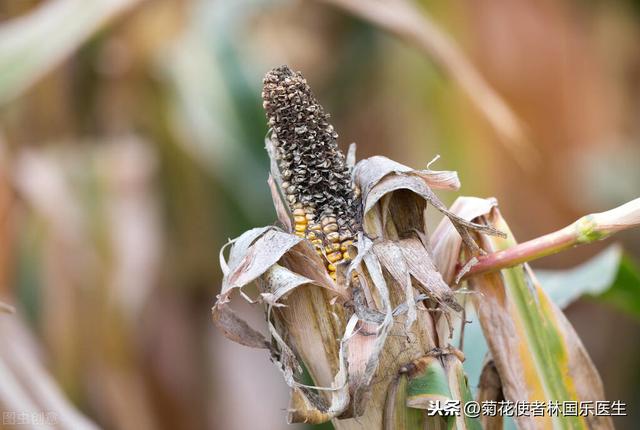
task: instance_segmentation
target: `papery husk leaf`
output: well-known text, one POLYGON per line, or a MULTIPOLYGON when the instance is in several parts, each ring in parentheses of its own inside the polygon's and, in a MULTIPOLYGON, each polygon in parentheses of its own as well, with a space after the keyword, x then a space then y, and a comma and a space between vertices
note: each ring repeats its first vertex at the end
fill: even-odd
POLYGON ((292 384, 292 389, 288 421, 294 423, 301 422, 315 424, 326 422, 343 413, 349 405, 350 398, 347 380, 346 341, 351 335, 358 318, 352 318, 342 332, 341 318, 335 313, 340 310, 327 299, 325 290, 316 287, 306 286, 294 291, 285 298, 286 307, 278 309, 274 314, 277 326, 286 331, 285 336, 286 341, 300 357, 313 377, 315 385, 324 389, 319 393, 298 384, 292 384))
MULTIPOLYGON (((454 283, 462 245, 462 238, 458 233, 451 219, 444 217, 430 238, 432 249, 434 262, 445 282, 450 286, 454 283)), ((491 209, 497 205, 497 201, 494 198, 484 199, 473 197, 458 197, 449 210, 458 217, 468 221, 472 220, 489 213, 491 209)))
MULTIPOLYGON (((361 189, 363 202, 363 217, 365 231, 374 237, 390 233, 393 237, 395 232, 389 230, 386 220, 391 199, 391 193, 401 190, 408 190, 416 194, 429 203, 451 220, 452 224, 458 232, 466 246, 475 253, 481 253, 481 251, 473 240, 470 232, 477 231, 492 235, 502 235, 499 231, 490 226, 473 223, 462 218, 449 211, 446 207, 434 193, 423 176, 411 174, 415 171, 396 173, 392 166, 398 165, 403 166, 390 160, 378 157, 359 161, 354 170, 354 180, 357 186, 361 189), (385 195, 388 199, 382 201, 382 209, 375 213, 369 213, 385 195)), ((411 205, 406 207, 411 210, 411 205)))
POLYGON ((269 343, 262 334, 252 328, 243 320, 235 314, 229 305, 231 293, 236 290, 255 280, 269 270, 283 254, 300 241, 296 236, 276 231, 271 226, 251 229, 230 243, 232 245, 229 255, 229 260, 225 261, 223 253, 224 249, 220 251, 220 263, 224 274, 221 292, 212 310, 213 322, 222 332, 229 339, 246 346, 258 348, 269 348, 269 343))
MULTIPOLYGON (((415 337, 423 327, 434 327, 434 320, 452 310, 459 310, 460 306, 455 302, 452 292, 439 274, 430 256, 425 221, 425 210, 428 202, 448 213, 444 206, 433 193, 424 178, 411 173, 412 170, 380 157, 368 165, 358 163, 354 175, 363 192, 364 220, 363 224, 365 235, 360 235, 358 240, 369 241, 368 237, 374 237, 371 260, 385 269, 389 277, 378 276, 378 282, 389 290, 389 296, 394 303, 402 302, 398 307, 405 309, 408 315, 396 318, 405 323, 405 330, 419 349, 421 355, 437 346, 433 332, 427 338, 415 337), (417 307, 414 287, 421 291, 420 300, 430 299, 440 312, 435 314, 430 313, 421 302, 417 307), (388 162, 386 171, 373 171, 377 162, 388 162), (420 323, 411 325, 415 317, 420 323)), ((363 287, 363 296, 372 309, 381 309, 382 303, 373 285, 371 269, 367 264, 367 271, 358 270, 359 281, 363 287)), ((477 226, 463 220, 458 225, 470 241, 471 236, 467 229, 493 231, 485 226, 477 226)), ((380 368, 387 374, 391 365, 389 351, 381 356, 380 368)), ((351 267, 358 267, 364 246, 358 243, 358 254, 351 267)), ((396 413, 388 410, 386 419, 387 423, 396 421, 396 413)), ((429 417, 429 428, 434 427, 432 421, 445 424, 441 417, 429 417)), ((417 391, 411 399, 417 406, 421 399, 417 391)), ((401 347, 394 338, 389 349, 401 347)), ((396 379, 390 380, 389 390, 394 390, 396 379)), ((371 321, 379 315, 366 315, 371 321)), ((446 378, 443 374, 444 387, 448 389, 446 378)), ((451 214, 453 221, 457 223, 457 218, 451 214)), ((364 309, 358 315, 365 315, 364 309)), ((423 407, 429 405, 426 399, 423 407)), ((440 339, 446 343, 446 337, 440 339)), ((352 401, 357 402, 357 395, 352 401)))
POLYGON ((246 254, 242 258, 235 266, 231 264, 232 261, 230 257, 230 270, 229 274, 224 276, 223 281, 223 285, 221 294, 225 294, 233 288, 239 288, 252 282, 264 273, 272 266, 288 251, 303 240, 300 237, 273 229, 269 229, 254 242, 247 250, 246 254))
POLYGON ((365 202, 363 211, 365 215, 385 195, 397 190, 406 189, 414 192, 429 202, 436 201, 436 205, 441 206, 442 204, 438 204, 439 200, 431 190, 424 180, 418 177, 406 175, 388 175, 381 179, 372 186, 369 186, 367 192, 362 194, 365 202))
MULTIPOLYGON (((294 235, 279 231, 274 227, 264 227, 250 230, 231 242, 231 248, 228 261, 225 261, 222 251, 220 257, 224 275, 222 291, 213 310, 214 321, 228 337, 237 342, 250 346, 263 347, 266 342, 261 334, 251 328, 234 313, 227 304, 231 300, 230 295, 234 291, 258 279, 261 292, 260 299, 269 306, 281 306, 290 304, 281 302, 302 286, 303 291, 320 289, 322 286, 336 294, 337 289, 328 276, 321 260, 309 243, 294 235), (284 265, 277 264, 281 259, 284 265), (291 266, 293 270, 283 265, 291 266)), ((315 313, 328 318, 334 313, 325 310, 315 313)), ((318 305, 325 302, 324 298, 317 300, 308 300, 309 303, 318 305)), ((338 333, 332 340, 338 338, 343 333, 338 333)), ((307 320, 312 314, 305 312, 307 320)))
POLYGON ((267 231, 273 227, 269 226, 266 226, 264 227, 254 228, 245 232, 237 238, 231 241, 220 250, 219 257, 221 268, 224 276, 228 276, 231 271, 236 269, 240 262, 245 256, 250 246, 261 236, 267 231), (224 250, 231 245, 228 262, 224 257, 224 250))
MULTIPOLYGON (((288 418, 289 422, 321 423, 330 420, 343 412, 349 404, 350 397, 347 383, 346 346, 338 340, 347 336, 346 330, 353 328, 349 325, 345 328, 344 317, 340 300, 341 292, 328 275, 322 261, 310 244, 306 240, 294 241, 297 236, 289 235, 291 240, 285 240, 278 235, 270 235, 271 229, 246 250, 247 256, 259 255, 261 251, 251 252, 258 246, 282 256, 279 259, 260 275, 258 284, 262 299, 269 307, 269 330, 273 341, 271 354, 278 362, 285 380, 292 390, 288 418), (302 368, 299 359, 304 362, 317 387, 308 387, 301 384, 302 368), (275 250, 260 240, 270 237, 280 247, 275 250)), ((238 264, 235 266, 255 273, 255 267, 263 267, 254 263, 246 265, 238 264)), ((246 256, 238 261, 248 261, 246 256)))
MULTIPOLYGON (((406 190, 400 190, 381 198, 379 207, 402 194, 402 198, 387 205, 391 209, 386 221, 389 231, 394 231, 397 235, 380 237, 373 242, 366 230, 357 237, 357 253, 346 273, 357 272, 357 281, 351 288, 356 315, 361 319, 356 341, 363 343, 357 346, 362 353, 357 361, 352 355, 349 361, 350 375, 354 373, 351 369, 366 369, 358 373, 358 382, 369 379, 359 374, 372 375, 377 367, 376 381, 368 384, 360 384, 360 388, 353 391, 352 400, 353 404, 340 419, 357 414, 357 419, 333 421, 336 428, 342 430, 366 428, 380 428, 384 412, 380 407, 389 396, 388 391, 397 380, 397 370, 402 364, 410 362, 436 346, 432 315, 422 303, 415 304, 415 299, 425 300, 426 294, 414 295, 413 306, 416 306, 417 315, 416 324, 407 325, 408 316, 400 310, 408 307, 405 289, 407 278, 392 266, 394 258, 400 258, 400 267, 405 260, 401 247, 402 243, 401 237, 412 238, 424 230, 424 199, 406 190), (396 328, 407 336, 387 336, 385 341, 373 328, 383 327, 385 318, 392 322, 389 326, 396 328), (377 342, 381 345, 384 340, 384 348, 374 360, 367 359, 368 351, 376 351, 373 345, 377 342), (391 303, 398 304, 395 318, 389 318, 391 303), (421 210, 404 210, 404 204, 421 210), (387 252, 386 245, 392 250, 387 252), (383 248, 377 248, 380 243, 383 248)), ((381 217, 383 212, 376 210, 372 218, 381 217)), ((355 344, 349 341, 349 352, 355 344)), ((407 265, 406 269, 410 277, 410 270, 407 265)), ((382 223, 379 218, 373 222, 382 223)), ((422 247, 422 241, 416 239, 422 247)))
POLYGON ((213 309, 212 315, 214 324, 227 338, 237 343, 254 348, 262 348, 269 349, 270 345, 263 335, 249 326, 244 320, 237 316, 233 310, 226 304, 218 303, 213 309))
POLYGON ((290 213, 287 207, 279 190, 280 189, 273 176, 269 174, 268 183, 277 217, 280 222, 285 230, 285 231, 289 232, 293 232, 293 226, 290 213))
MULTIPOLYGON (((527 264, 493 273, 472 277, 468 281, 473 290, 479 293, 474 298, 481 325, 500 376, 505 397, 513 401, 593 401, 605 399, 601 380, 581 341, 564 315, 551 301, 538 283, 527 264)), ((533 417, 521 416, 515 418, 519 428, 588 428, 607 429, 612 428, 611 418, 602 416, 576 417, 533 417)), ((488 252, 494 252, 513 246, 517 243, 495 207, 485 219, 509 235, 506 239, 482 237, 482 247, 488 252)))
POLYGON ((303 240, 282 256, 282 264, 295 273, 303 276, 311 280, 317 285, 329 290, 335 294, 340 296, 341 300, 346 300, 350 295, 344 283, 337 283, 332 280, 327 271, 323 259, 318 254, 309 241, 303 240))
POLYGON ((356 151, 357 147, 355 143, 351 143, 349 146, 346 156, 345 162, 348 168, 352 170, 355 166, 356 162, 356 151))
POLYGON ((350 397, 347 381, 346 345, 344 341, 338 343, 338 339, 350 336, 357 319, 344 327, 344 317, 340 303, 331 299, 337 297, 335 289, 321 288, 319 283, 298 273, 302 269, 313 276, 317 275, 315 267, 323 268, 322 262, 308 243, 304 241, 285 254, 281 261, 289 267, 274 264, 260 278, 259 286, 263 300, 269 307, 269 329, 273 342, 273 356, 277 359, 286 382, 292 388, 288 418, 289 422, 321 423, 330 420, 343 412, 349 404, 350 397), (309 387, 301 384, 302 370, 298 357, 305 363, 317 386, 309 387))
MULTIPOLYGON (((358 416, 363 413, 364 407, 369 398, 369 387, 379 363, 379 358, 386 341, 390 329, 393 322, 392 309, 388 287, 384 277, 380 263, 373 252, 366 252, 362 258, 373 287, 380 302, 380 309, 384 315, 384 319, 380 324, 362 323, 358 330, 347 339, 349 374, 352 396, 352 405, 344 417, 358 416)), ((363 237, 363 242, 370 240, 363 237)), ((368 250, 372 248, 365 245, 368 250)))
POLYGON ((359 161, 354 170, 354 176, 359 178, 357 182, 361 184, 361 190, 363 194, 368 194, 371 187, 375 186, 382 178, 392 173, 413 175, 421 177, 432 189, 442 189, 457 190, 461 186, 456 171, 436 171, 428 169, 420 170, 416 170, 382 156, 376 156, 359 161))
MULTIPOLYGON (((457 310, 461 309, 454 299, 451 291, 438 272, 429 253, 424 220, 426 203, 430 203, 449 217, 464 239, 466 243, 477 248, 470 235, 469 229, 495 233, 494 229, 471 223, 449 212, 433 192, 423 176, 434 171, 421 171, 420 175, 410 168, 383 157, 374 157, 358 162, 354 171, 354 179, 362 191, 365 232, 371 237, 383 237, 397 241, 396 245, 390 245, 382 242, 377 252, 377 256, 396 281, 407 291, 405 276, 394 261, 400 256, 385 255, 392 252, 392 246, 398 247, 407 271, 417 280, 420 287, 437 302, 457 310)), ((405 294, 409 317, 407 322, 410 324, 413 320, 415 306, 412 295, 405 294)), ((444 175, 450 180, 453 175, 444 175)))
MULTIPOLYGON (((270 349, 273 360, 277 361, 286 381, 292 388, 292 402, 299 406, 291 410, 289 419, 298 422, 323 422, 329 420, 346 409, 349 399, 348 390, 346 386, 346 365, 343 358, 339 358, 330 390, 329 402, 305 389, 295 379, 301 377, 302 370, 295 353, 285 342, 273 324, 269 323, 269 330, 274 343, 269 343, 262 334, 253 329, 233 312, 228 304, 231 300, 231 293, 258 279, 261 291, 260 300, 270 307, 287 305, 282 302, 301 286, 304 295, 311 290, 319 290, 318 286, 333 287, 321 261, 308 243, 304 242, 299 237, 279 231, 272 227, 251 229, 232 242, 228 263, 221 252, 220 257, 224 275, 222 291, 213 310, 213 320, 217 327, 230 339, 246 346, 270 349), (299 262, 298 267, 307 267, 303 272, 308 273, 318 281, 296 273, 277 263, 281 259, 287 262, 299 262)), ((308 321, 311 314, 321 318, 330 318, 331 312, 320 311, 313 314, 305 313, 308 321)), ((314 331, 305 326, 310 339, 316 333, 328 333, 323 326, 316 326, 322 330, 314 331)), ((317 341, 316 345, 324 349, 322 341, 317 341)), ((315 302, 325 303, 324 297, 315 302)), ((313 299, 302 302, 314 303, 313 299)))
POLYGON ((378 240, 373 247, 373 251, 383 267, 385 267, 394 279, 402 288, 404 292, 407 309, 407 318, 405 322, 406 327, 410 327, 417 318, 417 313, 413 287, 410 273, 404 258, 402 248, 392 241, 378 240))
POLYGON ((298 287, 304 284, 313 284, 314 282, 308 278, 293 272, 286 268, 278 264, 273 264, 262 276, 262 280, 266 286, 266 291, 261 292, 262 301, 272 306, 285 306, 281 303, 279 303, 280 299, 284 297, 298 287))
POLYGON ((401 249, 410 273, 419 283, 418 285, 423 287, 425 292, 430 295, 437 301, 456 311, 462 311, 461 306, 456 302, 450 289, 444 281, 432 260, 431 256, 422 243, 417 238, 405 239, 401 241, 401 249))
POLYGON ((293 222, 291 213, 282 190, 282 180, 280 171, 278 167, 275 148, 271 140, 268 136, 265 140, 265 148, 269 156, 270 162, 270 173, 268 179, 268 183, 278 219, 280 221, 287 232, 293 232, 293 222))
MULTIPOLYGON (((338 359, 339 369, 332 382, 330 389, 325 389, 324 394, 328 393, 329 401, 324 397, 310 390, 308 387, 297 385, 292 386, 288 418, 288 423, 299 423, 320 424, 329 421, 342 413, 347 409, 350 400, 349 389, 347 382, 347 372, 345 356, 346 352, 345 342, 341 341, 338 359)), ((351 336, 356 322, 358 318, 352 318, 347 325, 345 332, 345 337, 351 336)))

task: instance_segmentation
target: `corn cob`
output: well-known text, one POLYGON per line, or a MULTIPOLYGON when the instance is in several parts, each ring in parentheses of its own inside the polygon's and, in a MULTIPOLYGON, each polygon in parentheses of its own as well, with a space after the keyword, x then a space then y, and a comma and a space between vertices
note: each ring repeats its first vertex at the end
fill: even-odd
POLYGON ((299 72, 294 72, 285 65, 266 73, 262 96, 275 153, 282 180, 281 185, 293 217, 295 234, 309 240, 325 260, 328 273, 335 279, 337 265, 349 259, 348 249, 360 227, 356 200, 350 174, 344 155, 339 149, 337 143, 338 134, 328 121, 329 116, 318 103, 306 81, 299 72))

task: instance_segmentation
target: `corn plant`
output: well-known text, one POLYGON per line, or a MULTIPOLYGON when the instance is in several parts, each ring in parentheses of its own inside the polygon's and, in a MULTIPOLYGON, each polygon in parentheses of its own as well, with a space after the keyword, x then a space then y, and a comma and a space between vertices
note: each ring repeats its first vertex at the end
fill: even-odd
MULTIPOLYGON (((225 277, 213 313, 213 320, 227 337, 246 346, 266 349, 291 391, 288 422, 320 423, 331 421, 336 429, 502 428, 502 418, 451 412, 446 406, 458 403, 463 411, 474 398, 464 370, 464 346, 454 342, 466 324, 466 307, 473 305, 489 348, 476 400, 508 400, 518 402, 595 401, 605 399, 601 379, 576 333, 559 308, 546 296, 526 262, 579 244, 599 240, 619 230, 640 223, 639 200, 611 211, 589 216, 556 233, 518 245, 493 200, 462 196, 448 209, 432 190, 457 190, 460 186, 456 172, 411 168, 379 155, 355 163, 355 145, 344 156, 337 144, 338 135, 301 74, 283 66, 270 71, 264 79, 263 100, 270 131, 265 144, 272 163, 268 182, 278 219, 275 225, 252 229, 230 242, 228 257, 222 249, 219 260, 225 277), (237 296, 265 309, 268 339, 233 312, 231 303, 237 296), (426 219, 429 206, 444 215, 439 227, 429 235, 426 219), (258 287, 252 298, 249 284, 258 287)), ((573 417, 557 415, 515 417, 518 428, 612 428, 611 418, 592 414, 573 417)))

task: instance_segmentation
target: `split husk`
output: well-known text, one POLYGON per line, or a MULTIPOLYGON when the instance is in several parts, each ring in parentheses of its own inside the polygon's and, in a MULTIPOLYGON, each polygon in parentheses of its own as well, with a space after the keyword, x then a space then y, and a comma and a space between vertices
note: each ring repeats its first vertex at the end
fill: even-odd
MULTIPOLYGON (((446 381, 459 370, 459 366, 443 364, 460 359, 447 351, 453 330, 452 322, 461 309, 452 290, 437 269, 428 236, 425 219, 427 206, 431 205, 444 214, 470 254, 480 253, 472 235, 482 233, 499 234, 493 227, 469 222, 449 211, 434 194, 432 189, 456 189, 459 185, 456 173, 412 169, 383 157, 375 157, 358 162, 353 169, 353 179, 362 196, 363 228, 352 251, 353 261, 339 265, 337 280, 333 281, 328 275, 323 262, 308 241, 292 234, 290 217, 277 189, 279 170, 272 169, 272 193, 281 225, 250 230, 232 242, 228 260, 221 254, 224 277, 222 290, 213 311, 214 321, 229 338, 247 346, 267 348, 291 389, 290 422, 318 423, 333 420, 337 428, 368 426, 381 428, 383 407, 390 383, 396 380, 401 363, 409 363, 434 351, 444 351, 432 357, 443 369, 446 381), (230 306, 233 297, 240 297, 265 307, 271 339, 267 339, 236 317, 230 306), (252 282, 257 282, 260 295, 250 299, 242 289, 252 282), (303 365, 312 377, 314 386, 303 384, 303 365)), ((426 403, 415 403, 413 407, 426 408, 426 403)), ((460 396, 460 390, 453 390, 454 398, 460 396)))

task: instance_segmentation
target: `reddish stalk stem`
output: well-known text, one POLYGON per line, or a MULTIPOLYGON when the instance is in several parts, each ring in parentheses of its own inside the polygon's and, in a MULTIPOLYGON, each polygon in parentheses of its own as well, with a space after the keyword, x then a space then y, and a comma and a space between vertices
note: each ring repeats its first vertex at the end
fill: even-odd
POLYGON ((640 226, 640 197, 609 211, 584 216, 568 226, 556 231, 500 251, 478 258, 479 262, 472 266, 468 272, 464 274, 463 279, 479 274, 511 267, 520 264, 560 252, 576 246, 601 240, 619 231, 640 226))

